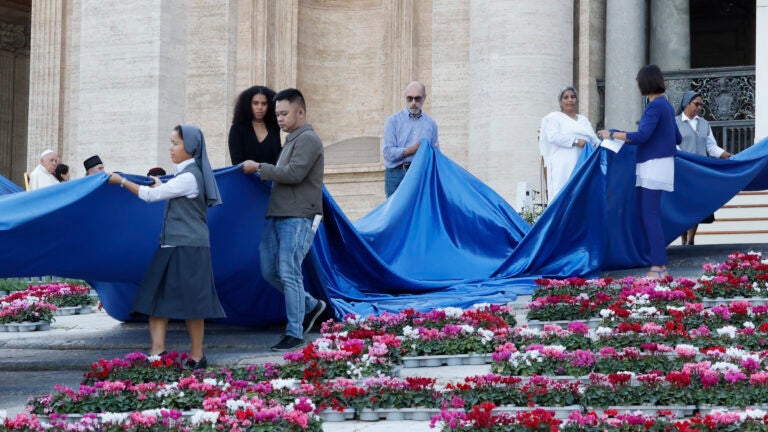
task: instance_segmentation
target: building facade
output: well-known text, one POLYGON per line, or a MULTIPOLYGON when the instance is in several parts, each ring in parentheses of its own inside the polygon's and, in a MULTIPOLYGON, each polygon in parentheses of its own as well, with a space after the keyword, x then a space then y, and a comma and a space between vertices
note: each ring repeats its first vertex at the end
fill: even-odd
POLYGON ((326 145, 326 186, 352 220, 360 217, 384 200, 381 143, 385 118, 404 107, 403 91, 407 81, 422 80, 428 88, 425 110, 439 122, 441 150, 518 207, 521 191, 543 190, 537 135, 541 117, 558 108, 557 95, 561 86, 573 84, 579 89, 580 109, 594 124, 632 130, 643 109, 634 78, 640 66, 653 62, 666 71, 728 66, 753 66, 752 122, 756 139, 768 135, 768 86, 768 46, 755 43, 768 37, 768 0, 515 0, 77 0, 0 0, 0 173, 19 183, 24 172, 33 169, 42 150, 53 147, 79 178, 84 174, 82 160, 99 153, 108 170, 141 173, 154 166, 170 167, 167 146, 169 131, 178 123, 197 123, 206 134, 209 156, 215 168, 229 165, 226 141, 235 98, 242 89, 261 83, 277 90, 297 86, 307 97, 309 119, 326 145))

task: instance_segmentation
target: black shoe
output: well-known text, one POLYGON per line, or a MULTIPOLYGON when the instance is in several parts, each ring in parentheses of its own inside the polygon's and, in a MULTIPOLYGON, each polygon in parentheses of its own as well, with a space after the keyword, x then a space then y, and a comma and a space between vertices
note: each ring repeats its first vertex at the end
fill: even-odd
POLYGON ((305 314, 303 321, 303 333, 305 335, 311 331, 316 321, 322 314, 326 308, 326 303, 322 300, 318 300, 317 304, 310 313, 305 314))
POLYGON ((207 360, 205 356, 204 356, 198 361, 196 361, 190 358, 187 362, 186 364, 188 369, 196 370, 199 369, 206 369, 208 365, 207 360))
POLYGON ((286 335, 275 345, 271 347, 271 351, 291 351, 303 347, 306 343, 303 339, 299 339, 291 336, 286 335))
MULTIPOLYGON (((157 356, 161 357, 167 354, 167 351, 162 351, 161 353, 154 355, 157 356)), ((152 357, 152 355, 151 354, 147 354, 147 357, 152 357)))

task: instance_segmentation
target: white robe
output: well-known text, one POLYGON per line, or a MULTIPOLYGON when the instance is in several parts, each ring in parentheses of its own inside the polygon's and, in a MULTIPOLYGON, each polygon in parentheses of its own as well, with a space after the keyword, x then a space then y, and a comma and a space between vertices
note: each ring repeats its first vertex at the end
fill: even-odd
POLYGON ((53 174, 49 173, 42 165, 38 165, 29 175, 29 189, 34 190, 49 186, 55 185, 60 183, 53 174))
POLYGON ((547 182, 548 200, 551 202, 564 186, 569 179, 583 148, 574 145, 574 140, 583 139, 592 145, 599 145, 599 140, 588 119, 582 115, 578 115, 576 120, 561 112, 553 112, 542 118, 539 141, 540 152, 543 157, 547 171, 547 182))

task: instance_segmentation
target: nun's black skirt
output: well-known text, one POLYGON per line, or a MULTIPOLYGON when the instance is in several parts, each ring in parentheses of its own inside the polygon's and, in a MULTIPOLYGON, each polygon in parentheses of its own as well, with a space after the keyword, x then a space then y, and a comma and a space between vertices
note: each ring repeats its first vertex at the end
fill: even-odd
POLYGON ((226 315, 221 305, 214 285, 212 263, 209 247, 176 246, 172 247, 158 248, 147 270, 131 309, 131 314, 173 319, 210 319, 225 318, 226 315))

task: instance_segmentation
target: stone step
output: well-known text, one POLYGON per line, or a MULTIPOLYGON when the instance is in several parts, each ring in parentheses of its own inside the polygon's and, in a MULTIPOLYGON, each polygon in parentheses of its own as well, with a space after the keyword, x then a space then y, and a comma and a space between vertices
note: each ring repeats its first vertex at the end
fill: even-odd
MULTIPOLYGON (((758 191, 754 192, 740 192, 722 207, 715 212, 715 222, 711 224, 699 224, 695 242, 702 245, 709 244, 764 243, 768 242, 768 191, 758 191)), ((677 239, 673 244, 679 243, 677 239)))

